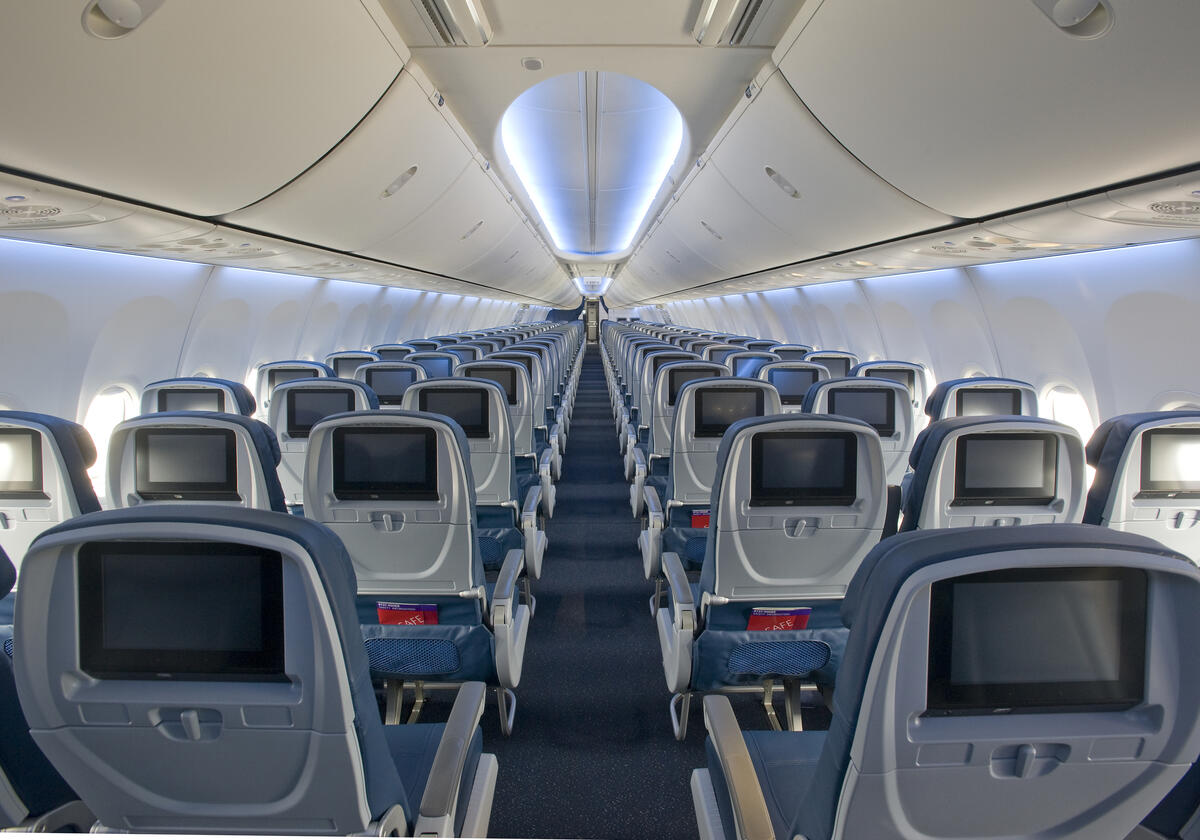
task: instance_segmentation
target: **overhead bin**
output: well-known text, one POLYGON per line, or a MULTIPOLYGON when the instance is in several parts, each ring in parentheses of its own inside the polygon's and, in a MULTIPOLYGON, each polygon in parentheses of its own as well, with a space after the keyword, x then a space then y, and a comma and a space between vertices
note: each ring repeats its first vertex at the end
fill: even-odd
POLYGON ((404 71, 361 124, 320 161, 287 186, 255 204, 225 217, 232 223, 346 251, 362 250, 405 228, 438 201, 470 164, 471 154, 424 93, 412 75, 404 71))
POLYGON ((951 224, 954 220, 907 197, 866 168, 840 145, 802 104, 779 73, 772 75, 711 154, 710 162, 746 202, 781 230, 777 253, 837 251, 951 224))
POLYGON ((0 135, 0 164, 193 215, 214 216, 251 204, 296 177, 337 144, 372 107, 400 71, 402 62, 361 3, 330 3, 319 0, 207 0, 203 2, 166 2, 129 34, 110 40, 88 34, 80 23, 84 2, 5 3, 0 49, 10 78, 0 89, 0 107, 5 126, 0 135))
POLYGON ((675 232, 672 218, 669 213, 667 219, 653 231, 644 244, 627 264, 657 292, 677 289, 715 281, 727 276, 729 272, 725 268, 714 265, 686 244, 675 232))
POLYGON ((1109 15, 1108 29, 1062 29, 1031 0, 910 0, 888 4, 872 0, 828 0, 820 5, 790 48, 777 59, 782 73, 811 112, 854 156, 888 182, 921 203, 952 216, 975 218, 1060 198, 1194 164, 1200 143, 1200 87, 1179 57, 1193 55, 1200 26, 1200 3, 1109 0, 1093 4, 1109 15))

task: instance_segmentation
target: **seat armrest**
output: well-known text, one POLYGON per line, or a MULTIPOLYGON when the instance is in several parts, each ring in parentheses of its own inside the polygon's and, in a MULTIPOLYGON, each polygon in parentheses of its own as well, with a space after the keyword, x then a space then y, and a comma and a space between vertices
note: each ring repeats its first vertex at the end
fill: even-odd
POLYGON ((644 505, 644 489, 647 476, 647 467, 644 455, 637 446, 631 446, 632 452, 630 457, 632 478, 632 483, 630 489, 630 499, 633 518, 637 519, 641 516, 644 505))
POLYGON ((668 690, 674 693, 685 692, 689 689, 692 670, 692 649, 697 627, 694 601, 689 583, 678 555, 672 551, 662 554, 662 568, 669 584, 673 602, 671 608, 658 608, 656 616, 663 666, 668 690))
POLYGON ((537 513, 542 499, 542 487, 531 487, 527 493, 521 515, 521 527, 524 539, 524 552, 529 575, 535 579, 540 579, 542 567, 542 560, 547 541, 545 534, 539 526, 537 513))
POLYGON ((518 578, 525 567, 524 552, 520 549, 512 549, 507 552, 496 581, 491 606, 493 615, 497 614, 497 608, 516 602, 518 578))
POLYGON ((647 580, 656 580, 661 574, 660 561, 662 534, 665 523, 664 513, 655 488, 646 486, 643 493, 648 527, 639 534, 638 544, 642 551, 644 571, 647 580))
POLYGON ((550 448, 545 448, 538 459, 538 469, 541 487, 541 498, 544 512, 548 518, 553 518, 556 494, 552 476, 553 464, 553 453, 550 448))
POLYGON ((495 644, 495 663, 498 680, 502 688, 513 689, 519 684, 523 665, 523 658, 530 616, 529 606, 518 603, 517 582, 519 575, 525 569, 524 552, 517 548, 508 552, 497 579, 491 606, 491 621, 495 644))
POLYGON ((720 695, 707 695, 703 702, 705 723, 722 769, 728 789, 737 835, 741 840, 774 840, 773 827, 756 771, 728 698, 720 695))
POLYGON ((419 808, 420 822, 414 833, 419 836, 431 831, 438 831, 437 836, 454 836, 455 813, 464 768, 469 755, 470 744, 483 713, 487 687, 481 682, 466 682, 460 687, 447 721, 433 761, 419 808), (432 825, 425 821, 434 821, 432 825))
POLYGON ((661 560, 661 568, 670 590, 673 602, 680 607, 687 608, 694 610, 695 604, 691 586, 678 554, 674 552, 663 552, 661 560))

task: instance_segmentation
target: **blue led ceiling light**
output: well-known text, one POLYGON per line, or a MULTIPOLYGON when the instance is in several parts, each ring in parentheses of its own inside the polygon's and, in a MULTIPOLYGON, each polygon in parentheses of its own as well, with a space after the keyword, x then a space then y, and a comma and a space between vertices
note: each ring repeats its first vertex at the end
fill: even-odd
POLYGON ((509 106, 501 122, 501 144, 555 246, 563 255, 591 257, 617 255, 630 249, 681 149, 683 140, 683 116, 665 95, 645 82, 617 73, 591 71, 557 76, 528 89, 509 106))

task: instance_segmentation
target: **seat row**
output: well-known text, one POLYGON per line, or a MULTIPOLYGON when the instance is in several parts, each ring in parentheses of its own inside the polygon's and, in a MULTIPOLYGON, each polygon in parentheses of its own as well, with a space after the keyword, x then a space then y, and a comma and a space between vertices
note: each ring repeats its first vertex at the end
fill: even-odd
MULTIPOLYGON (((142 403, 152 412, 119 425, 109 441, 108 491, 113 504, 140 512, 185 502, 218 518, 235 506, 283 513, 288 510, 281 478, 281 440, 303 439, 306 445, 299 471, 309 519, 325 523, 354 569, 357 624, 370 675, 386 696, 385 723, 399 723, 406 687, 417 694, 408 721, 417 721, 426 689, 478 682, 495 686, 502 731, 511 731, 528 623, 534 606, 526 575, 539 577, 546 541, 538 513, 542 489, 536 477, 518 505, 519 470, 514 455, 508 410, 530 404, 527 368, 522 364, 481 362, 457 376, 415 381, 396 410, 377 411, 374 393, 362 382, 326 377, 278 383, 274 395, 276 428, 294 433, 277 437, 269 426, 242 414, 254 412, 253 397, 237 383, 206 379, 159 382, 148 387, 142 403), (304 389, 321 399, 348 388, 366 399, 366 411, 351 400, 336 407, 294 405, 304 389), (169 410, 217 395, 221 411, 169 410), (506 374, 496 383, 488 364, 506 374)), ((85 471, 97 457, 88 434, 76 424, 41 414, 0 413, 0 453, 9 475, 0 477, 0 516, 5 517, 0 543, 22 567, 20 591, 5 596, 0 624, 13 623, 13 603, 25 601, 23 557, 34 539, 53 525, 100 510, 85 471)), ((45 807, 44 796, 3 808, 10 822, 45 827, 79 814, 45 807)), ((38 791, 56 775, 19 772, 38 791)), ((6 634, 6 653, 21 655, 21 631, 6 634)))
MULTIPOLYGON (((826 415, 782 414, 778 394, 768 381, 731 377, 711 363, 666 360, 655 379, 655 389, 674 389, 671 445, 665 471, 651 474, 645 490, 647 527, 638 540, 647 576, 657 581, 651 606, 656 615, 675 733, 684 737, 691 698, 698 693, 760 689, 773 729, 799 729, 803 688, 814 683, 832 704, 835 728, 839 725, 837 701, 852 664, 854 624, 851 596, 880 539, 896 531, 899 495, 877 425, 840 407, 826 415), (779 686, 785 690, 786 722, 780 725, 771 697, 779 686), (672 371, 691 365, 701 377, 670 383, 672 371), (668 584, 669 605, 660 608, 660 579, 668 584)), ((1091 491, 1086 490, 1083 443, 1069 427, 1021 414, 1037 412, 1032 387, 1010 381, 959 380, 939 385, 925 405, 931 418, 971 414, 932 422, 912 447, 902 530, 1086 521, 1156 537, 1183 557, 1200 557, 1193 528, 1200 480, 1200 412, 1160 412, 1125 415, 1102 424, 1087 447, 1086 460, 1098 469, 1091 491)), ((703 836, 734 836, 717 761, 710 751, 710 768, 692 780, 703 836)), ((714 710, 720 707, 725 735, 735 726, 728 708, 709 696, 704 707, 714 741, 714 710)), ((753 759, 762 778, 774 761, 795 768, 795 753, 753 759)), ((994 542, 995 528, 976 537, 958 539, 959 546, 994 542)), ((1024 527, 1010 541, 1015 547, 1036 538, 1024 527)), ((944 627, 927 645, 954 644, 944 627)), ((778 744, 768 734, 749 733, 750 743, 778 744)), ((891 406, 909 405, 903 384, 891 406)), ((1047 602, 1044 608, 1070 612, 1067 602, 1047 602)), ((818 386, 805 407, 818 411, 818 386)), ((769 804, 795 811, 794 799, 769 804)), ((1084 539, 1121 541, 1102 532, 1084 539)))

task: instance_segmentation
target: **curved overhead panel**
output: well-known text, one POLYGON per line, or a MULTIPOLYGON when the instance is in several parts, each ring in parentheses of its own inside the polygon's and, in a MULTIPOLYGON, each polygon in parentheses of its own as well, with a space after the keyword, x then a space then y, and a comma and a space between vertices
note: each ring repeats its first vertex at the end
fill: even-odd
POLYGON ((377 101, 401 69, 401 60, 361 3, 329 3, 322 0, 206 0, 202 2, 166 2, 127 36, 109 40, 87 34, 80 21, 85 2, 7 2, 0 32, 0 53, 10 74, 0 90, 4 127, 0 134, 0 165, 196 215, 219 215, 250 204, 296 177, 339 142, 377 101), (13 68, 26 68, 18 82, 13 68))
POLYGON ((684 124, 677 108, 656 88, 632 77, 610 72, 591 71, 557 76, 528 89, 510 105, 501 122, 501 141, 505 152, 557 250, 567 259, 579 256, 620 255, 630 247, 682 146, 684 124))
POLYGON ((232 223, 346 251, 360 250, 405 227, 436 202, 470 163, 471 155, 408 71, 403 73, 362 123, 328 155, 293 182, 260 202, 225 217, 232 223))
POLYGON ((912 198, 951 216, 976 218, 1194 164, 1200 144, 1200 84, 1173 57, 1194 55, 1200 24, 1200 3, 1109 0, 1112 28, 1097 37, 1082 37, 1060 28, 1031 0, 952 2, 932 0, 881 3, 876 0, 826 0, 778 64, 791 85, 820 122, 865 165, 912 198))
POLYGON ((781 240, 796 254, 783 262, 804 258, 809 250, 838 251, 950 224, 954 219, 928 209, 892 187, 856 160, 809 113, 778 72, 770 78, 711 155, 710 161, 745 201, 782 230, 781 240))

